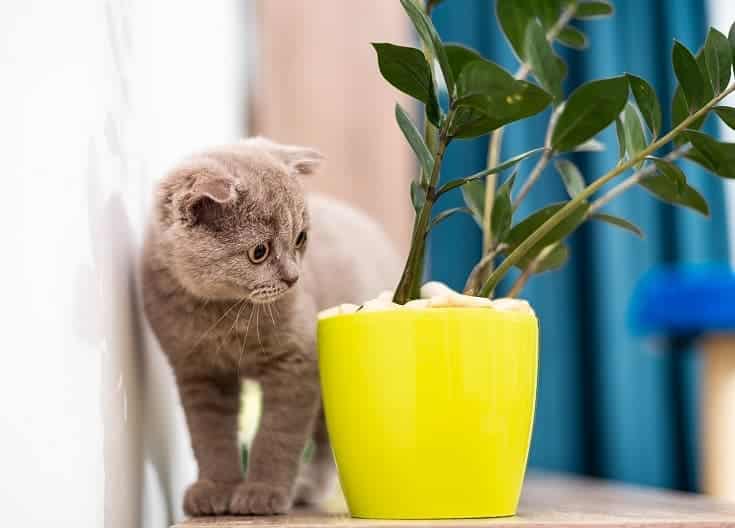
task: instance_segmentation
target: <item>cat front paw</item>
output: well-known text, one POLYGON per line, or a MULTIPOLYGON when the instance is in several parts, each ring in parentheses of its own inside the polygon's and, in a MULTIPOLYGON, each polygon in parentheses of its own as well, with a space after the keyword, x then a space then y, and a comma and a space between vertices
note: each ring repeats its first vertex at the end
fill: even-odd
POLYGON ((288 489, 283 488, 261 483, 243 482, 236 487, 234 491, 230 502, 229 509, 230 513, 244 515, 268 515, 285 514, 290 509, 291 503, 288 489))
POLYGON ((191 516, 222 515, 228 513, 231 498, 238 483, 225 483, 208 480, 198 480, 188 488, 185 494, 183 507, 186 514, 191 516))

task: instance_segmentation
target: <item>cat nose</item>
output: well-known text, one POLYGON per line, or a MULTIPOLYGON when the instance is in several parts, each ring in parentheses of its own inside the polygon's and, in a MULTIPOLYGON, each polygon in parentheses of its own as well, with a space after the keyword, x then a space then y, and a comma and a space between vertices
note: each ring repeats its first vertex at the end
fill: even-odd
POLYGON ((297 282, 299 278, 298 274, 295 275, 282 277, 282 279, 289 287, 296 283, 297 282))

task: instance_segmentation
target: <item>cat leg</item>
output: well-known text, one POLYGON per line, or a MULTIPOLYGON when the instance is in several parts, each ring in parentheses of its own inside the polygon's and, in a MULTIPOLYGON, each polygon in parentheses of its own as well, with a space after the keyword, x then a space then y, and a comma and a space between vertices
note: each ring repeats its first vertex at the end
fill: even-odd
POLYGON ((180 396, 185 412, 194 454, 198 464, 198 480, 188 488, 184 500, 184 511, 190 516, 227 514, 233 490, 242 480, 240 453, 237 436, 237 422, 240 405, 240 380, 236 376, 225 378, 213 378, 198 376, 188 378, 184 377, 178 378, 180 396))
POLYGON ((328 498, 334 491, 336 480, 336 471, 329 441, 323 407, 319 412, 314 428, 313 441, 314 448, 309 463, 304 466, 297 482, 295 497, 296 504, 309 505, 316 505, 328 498))
POLYGON ((230 506, 231 513, 246 514, 285 514, 291 506, 291 496, 306 441, 316 416, 319 390, 316 361, 299 355, 291 358, 280 357, 270 365, 260 378, 263 394, 263 407, 259 426, 249 455, 246 479, 235 489, 230 506))

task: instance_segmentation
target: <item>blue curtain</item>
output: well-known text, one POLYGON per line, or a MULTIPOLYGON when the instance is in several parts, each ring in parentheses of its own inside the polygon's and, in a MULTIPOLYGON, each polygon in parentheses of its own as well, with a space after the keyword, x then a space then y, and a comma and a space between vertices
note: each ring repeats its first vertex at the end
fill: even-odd
MULTIPOLYGON (((687 163, 684 167, 690 182, 708 198, 712 214, 710 219, 657 202, 643 191, 636 188, 609 205, 606 211, 632 220, 646 232, 645 241, 604 224, 585 225, 572 236, 572 258, 566 269, 536 277, 524 291, 541 319, 541 364, 535 429, 530 464, 540 468, 577 472, 645 484, 684 489, 696 489, 698 361, 694 351, 671 343, 655 347, 630 335, 625 318, 633 287, 642 274, 660 262, 726 260, 727 247, 722 186, 716 178, 687 163)), ((630 72, 653 81, 666 112, 675 85, 669 59, 674 36, 695 51, 705 41, 707 17, 700 0, 615 0, 615 17, 578 24, 590 37, 590 48, 582 53, 558 47, 570 65, 566 93, 586 80, 630 72)), ((494 18, 495 3, 488 0, 449 0, 434 10, 434 20, 444 40, 469 45, 514 72, 518 66, 494 18)), ((480 233, 470 218, 455 218, 438 226, 431 239, 429 275, 458 289, 480 255, 480 233)), ((442 179, 449 180, 484 168, 488 138, 457 142, 450 146, 442 179)), ((503 150, 503 159, 542 144, 547 114, 507 128, 503 150)), ((615 164, 617 148, 614 130, 608 129, 599 138, 608 145, 607 152, 574 156, 588 180, 598 177, 615 164)), ((567 197, 557 175, 549 168, 527 199, 517 218, 541 206, 567 197)), ((462 203, 459 193, 445 199, 441 207, 453 207, 462 203)), ((520 173, 526 175, 531 162, 526 162, 520 173)))

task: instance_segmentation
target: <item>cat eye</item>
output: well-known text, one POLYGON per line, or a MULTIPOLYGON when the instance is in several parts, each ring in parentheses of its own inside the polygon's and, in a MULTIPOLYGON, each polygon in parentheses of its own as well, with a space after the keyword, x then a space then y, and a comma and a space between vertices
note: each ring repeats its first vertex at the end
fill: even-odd
POLYGON ((298 234, 295 244, 295 247, 298 249, 302 248, 306 242, 307 238, 307 233, 305 229, 298 234))
POLYGON ((250 261, 255 264, 259 264, 266 260, 269 254, 270 249, 268 243, 260 243, 249 249, 248 254, 250 261))

